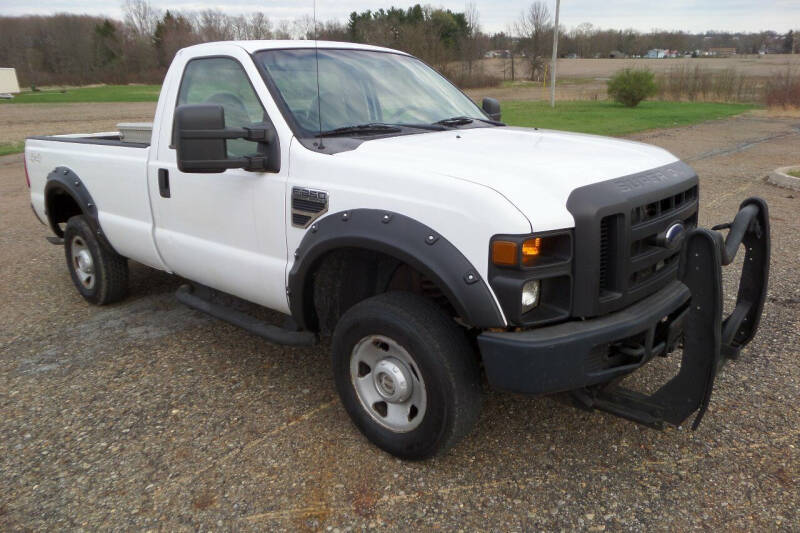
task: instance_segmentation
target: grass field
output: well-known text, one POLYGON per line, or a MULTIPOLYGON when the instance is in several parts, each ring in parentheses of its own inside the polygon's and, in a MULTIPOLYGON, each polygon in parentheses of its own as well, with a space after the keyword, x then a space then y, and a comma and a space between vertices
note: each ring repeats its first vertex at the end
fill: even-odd
POLYGON ((503 121, 513 126, 534 127, 617 136, 647 130, 680 126, 733 116, 757 107, 749 104, 697 103, 653 101, 644 102, 635 108, 628 108, 609 101, 557 101, 555 109, 550 108, 549 102, 537 101, 510 102, 502 103, 503 121))
POLYGON ((157 101, 161 86, 157 85, 102 85, 98 86, 58 89, 44 89, 36 92, 28 91, 23 92, 8 100, 0 100, 0 103, 12 104, 37 103, 82 103, 105 102, 142 102, 157 101))
POLYGON ((0 156, 2 156, 22 152, 24 147, 24 143, 0 143, 0 156))

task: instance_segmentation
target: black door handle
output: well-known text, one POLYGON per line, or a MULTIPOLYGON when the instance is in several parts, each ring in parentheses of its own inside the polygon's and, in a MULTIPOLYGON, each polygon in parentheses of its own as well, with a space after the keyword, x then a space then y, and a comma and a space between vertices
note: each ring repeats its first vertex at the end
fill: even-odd
POLYGON ((170 190, 169 179, 169 174, 167 169, 158 169, 158 180, 160 195, 165 198, 171 198, 170 190))

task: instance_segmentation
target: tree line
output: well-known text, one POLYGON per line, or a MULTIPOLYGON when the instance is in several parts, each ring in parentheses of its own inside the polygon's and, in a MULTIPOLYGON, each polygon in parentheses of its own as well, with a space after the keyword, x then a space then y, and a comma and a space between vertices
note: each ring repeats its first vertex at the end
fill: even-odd
MULTIPOLYGON (((175 53, 182 47, 209 41, 249 39, 320 39, 366 43, 401 49, 421 58, 464 86, 491 84, 476 61, 492 49, 519 58, 527 78, 540 79, 551 50, 554 27, 547 3, 536 1, 523 11, 506 31, 491 34, 481 31, 477 9, 469 3, 462 12, 417 5, 406 9, 394 8, 353 12, 346 21, 315 21, 308 15, 292 21, 272 22, 268 13, 258 12, 242 15, 229 15, 217 10, 182 12, 157 10, 146 0, 125 0, 122 20, 84 15, 58 14, 47 16, 0 17, 0 66, 14 66, 22 84, 28 86, 62 84, 160 82, 175 53)), ((560 56, 605 57, 614 50, 629 55, 643 55, 650 48, 664 48, 685 51, 722 47, 733 47, 740 53, 756 53, 761 50, 788 51, 800 49, 800 38, 774 32, 693 34, 679 31, 657 31, 645 33, 632 30, 604 30, 587 23, 568 30, 559 27, 560 56)))

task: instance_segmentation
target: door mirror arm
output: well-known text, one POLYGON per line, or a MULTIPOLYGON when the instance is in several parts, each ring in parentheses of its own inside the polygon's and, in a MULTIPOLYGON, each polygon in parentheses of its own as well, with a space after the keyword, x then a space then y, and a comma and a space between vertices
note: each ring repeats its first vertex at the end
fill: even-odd
POLYGON ((249 171, 270 171, 272 166, 266 154, 256 154, 240 157, 228 157, 226 140, 242 139, 270 146, 276 141, 274 129, 258 124, 237 128, 226 128, 224 120, 224 107, 218 104, 188 104, 178 106, 175 111, 175 122, 177 133, 176 155, 179 170, 183 172, 196 173, 219 173, 229 169, 239 168, 249 171))
POLYGON ((268 144, 274 139, 274 132, 262 126, 247 126, 249 127, 216 129, 179 130, 179 137, 182 139, 190 139, 194 140, 205 139, 241 139, 254 142, 260 142, 268 144))

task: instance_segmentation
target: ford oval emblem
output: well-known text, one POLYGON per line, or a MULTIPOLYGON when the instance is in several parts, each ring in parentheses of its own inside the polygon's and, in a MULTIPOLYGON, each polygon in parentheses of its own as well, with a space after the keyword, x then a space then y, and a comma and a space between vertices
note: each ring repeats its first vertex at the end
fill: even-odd
POLYGON ((681 241, 683 237, 685 232, 685 228, 682 223, 678 222, 671 225, 666 231, 664 235, 664 239, 667 247, 672 248, 676 247, 681 241))

